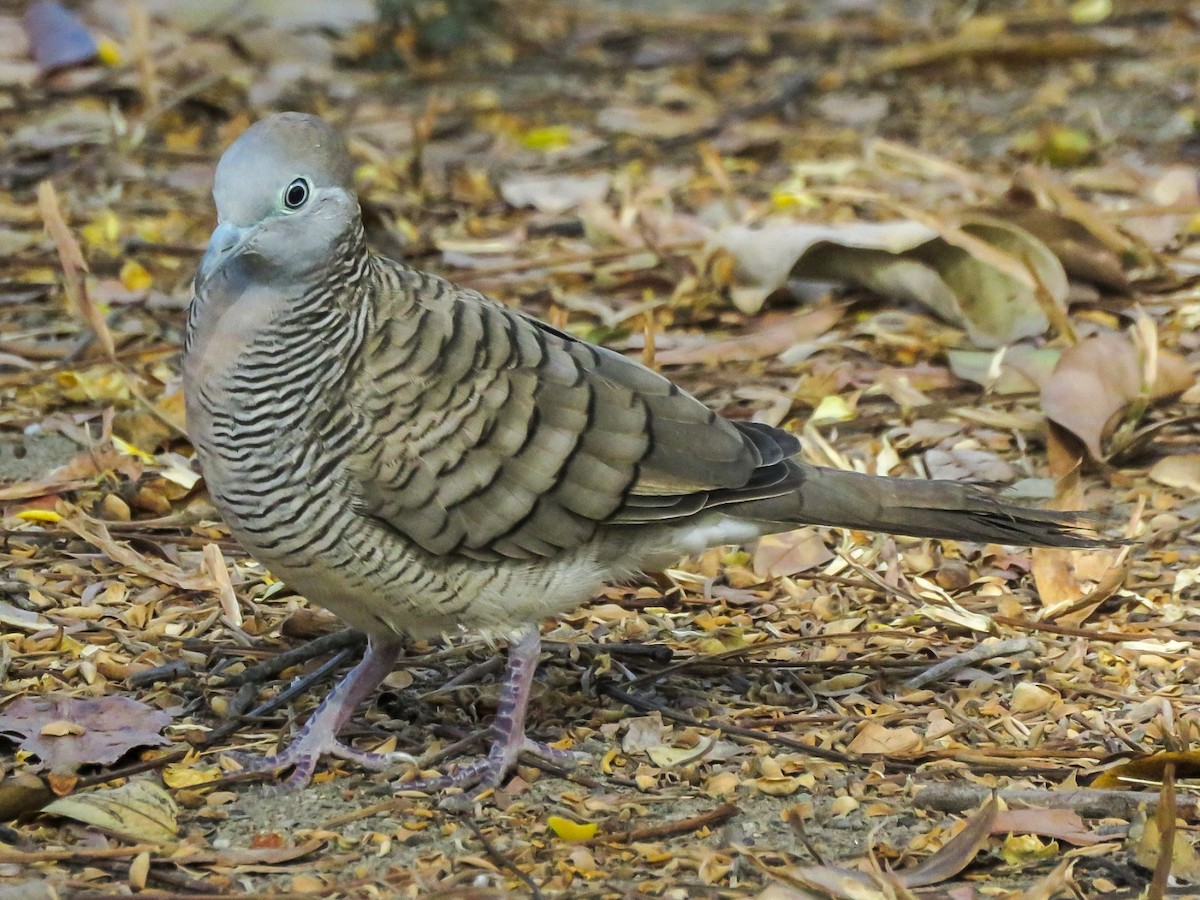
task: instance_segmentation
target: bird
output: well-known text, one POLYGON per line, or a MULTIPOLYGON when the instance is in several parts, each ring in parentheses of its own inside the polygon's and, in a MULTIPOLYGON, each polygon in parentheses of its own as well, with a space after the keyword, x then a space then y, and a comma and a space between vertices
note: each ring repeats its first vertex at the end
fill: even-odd
POLYGON ((1080 548, 1104 545, 1093 514, 1032 508, 1006 500, 991 488, 952 481, 875 476, 812 465, 798 459, 801 442, 785 429, 722 417, 662 375, 611 349, 597 346, 477 292, 371 251, 366 240, 351 155, 341 133, 319 116, 289 111, 264 117, 242 132, 218 160, 212 191, 218 220, 196 274, 185 330, 183 370, 188 432, 211 498, 233 536, 278 578, 369 637, 363 659, 332 689, 287 746, 248 765, 262 771, 289 771, 286 787, 307 785, 323 756, 340 757, 374 770, 415 759, 407 754, 366 752, 338 739, 340 730, 397 663, 404 641, 472 630, 507 643, 507 663, 487 753, 435 775, 406 772, 396 786, 473 797, 502 784, 524 751, 561 760, 564 753, 526 737, 526 713, 539 654, 541 621, 584 605, 607 584, 661 569, 690 554, 808 525, 1010 545, 1080 548))

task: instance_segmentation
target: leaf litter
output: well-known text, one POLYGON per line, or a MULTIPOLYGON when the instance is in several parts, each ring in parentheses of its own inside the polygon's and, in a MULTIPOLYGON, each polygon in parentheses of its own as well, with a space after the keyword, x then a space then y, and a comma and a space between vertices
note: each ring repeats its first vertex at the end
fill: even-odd
MULTIPOLYGON (((19 722, 0 767, 0 886, 50 881, 61 893, 152 889, 165 896, 271 890, 314 896, 412 896, 441 889, 551 896, 905 896, 919 884, 955 896, 1089 896, 1144 889, 1192 873, 1198 652, 1194 370, 1200 356, 1190 66, 1197 39, 1183 18, 1154 3, 1136 11, 993 4, 946 27, 866 9, 828 13, 673 5, 645 12, 605 5, 415 4, 382 15, 370 4, 255 4, 198 21, 194 3, 95 1, 76 13, 96 49, 40 75, 20 18, 0 12, 0 85, 13 100, 0 161, 0 514, 0 670, 7 718, 55 697, 54 719, 19 722), (191 275, 211 225, 211 172, 221 149, 258 114, 283 107, 323 112, 348 130, 374 243, 659 367, 728 416, 780 423, 802 435, 807 460, 885 474, 987 479, 1063 505, 1100 509, 1137 541, 1130 548, 1071 554, 801 530, 742 547, 716 548, 550 623, 531 725, 592 758, 570 778, 529 766, 465 819, 337 761, 300 797, 277 797, 222 770, 218 752, 285 741, 318 698, 326 657, 279 656, 317 637, 342 667, 353 659, 336 626, 238 550, 208 505, 181 432, 178 348, 191 275), (109 713, 98 726, 71 714, 89 703, 109 713)), ((480 639, 415 643, 387 688, 357 713, 351 731, 364 745, 442 751, 477 731, 495 709, 494 655, 480 639)), ((42 41, 80 37, 52 18, 42 41)))

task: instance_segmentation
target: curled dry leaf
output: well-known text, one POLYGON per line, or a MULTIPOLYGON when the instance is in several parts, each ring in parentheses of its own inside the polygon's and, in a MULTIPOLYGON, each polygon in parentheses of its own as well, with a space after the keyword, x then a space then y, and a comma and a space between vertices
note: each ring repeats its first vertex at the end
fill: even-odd
POLYGON ((500 192, 506 202, 515 207, 532 207, 544 213, 557 215, 573 209, 586 202, 602 200, 608 192, 613 179, 609 173, 601 172, 587 176, 569 175, 524 175, 511 177, 500 184, 500 192))
POLYGON ((1168 487, 1184 489, 1200 493, 1200 454, 1179 454, 1165 457, 1157 461, 1151 468, 1148 474, 1151 480, 1168 487))
POLYGON ((129 781, 120 787, 95 791, 58 799, 44 807, 44 812, 73 819, 140 842, 164 843, 173 839, 178 832, 178 808, 168 793, 156 783, 147 779, 129 781))
POLYGON ((749 331, 736 337, 714 341, 706 339, 696 344, 658 351, 655 356, 656 365, 714 364, 726 362, 747 361, 776 356, 799 344, 812 340, 826 333, 841 320, 845 306, 832 304, 818 307, 801 314, 787 313, 768 315, 756 320, 749 331))
POLYGON ((135 746, 162 746, 170 741, 159 732, 172 722, 170 715, 131 698, 117 695, 92 699, 53 694, 42 697, 22 697, 7 706, 0 714, 0 733, 18 736, 20 748, 37 756, 40 762, 30 768, 34 770, 48 769, 59 775, 73 773, 86 764, 105 764, 114 762, 135 746))
POLYGON ((1146 869, 1155 870, 1164 851, 1169 852, 1171 856, 1169 871, 1173 882, 1200 884, 1200 854, 1185 831, 1177 830, 1170 837, 1169 846, 1155 817, 1150 817, 1133 824, 1130 829, 1127 846, 1136 862, 1146 869))
POLYGON ((977 383, 989 391, 1003 395, 1039 391, 1050 379, 1061 355, 1061 349, 1051 347, 1037 348, 1024 344, 1019 344, 992 351, 953 349, 946 352, 951 370, 957 377, 977 383))
POLYGON ((717 234, 712 243, 735 256, 740 277, 758 287, 756 292, 737 291, 743 312, 756 312, 768 295, 791 279, 843 282, 858 285, 890 298, 922 304, 947 321, 964 328, 975 346, 996 347, 1045 332, 1051 323, 1046 306, 1053 305, 1059 314, 1065 307, 1068 284, 1062 265, 1046 245, 1019 227, 974 213, 939 232, 915 222, 861 223, 844 226, 777 224, 755 229, 734 225, 717 234))
POLYGON ((1050 210, 1014 204, 980 208, 979 212, 1020 227, 1044 243, 1058 258, 1069 276, 1115 291, 1128 291, 1129 285, 1119 255, 1082 223, 1050 210))
POLYGON ((909 726, 891 727, 867 721, 847 747, 853 752, 861 754, 882 754, 892 758, 908 756, 920 750, 923 745, 923 738, 917 730, 909 726))
POLYGON ((1145 357, 1128 334, 1108 333, 1089 338, 1064 351, 1050 379, 1042 389, 1041 401, 1047 418, 1078 437, 1094 460, 1102 461, 1122 447, 1106 447, 1106 440, 1113 434, 1125 415, 1139 414, 1143 405, 1183 392, 1194 382, 1194 375, 1188 362, 1177 354, 1155 348, 1156 362, 1153 382, 1147 383, 1145 357))
POLYGON ((1002 810, 998 813, 991 827, 992 834, 1018 833, 1039 835, 1079 846, 1088 846, 1103 842, 1103 838, 1089 830, 1078 813, 1074 809, 1058 808, 1023 808, 1002 810))
POLYGON ((1134 758, 1106 770, 1093 780, 1090 787, 1094 789, 1133 790, 1147 790, 1147 781, 1155 785, 1163 780, 1165 767, 1173 764, 1178 778, 1193 778, 1200 774, 1200 751, 1187 751, 1185 752, 1162 752, 1134 758))
POLYGON ((754 573, 763 578, 773 578, 793 575, 813 569, 830 561, 834 556, 813 528, 802 528, 783 533, 763 536, 756 543, 752 564, 754 573))
POLYGON ((933 854, 916 867, 896 873, 901 883, 908 887, 921 887, 939 883, 956 875, 969 865, 978 853, 987 843, 999 810, 999 803, 993 795, 967 822, 965 827, 933 854))

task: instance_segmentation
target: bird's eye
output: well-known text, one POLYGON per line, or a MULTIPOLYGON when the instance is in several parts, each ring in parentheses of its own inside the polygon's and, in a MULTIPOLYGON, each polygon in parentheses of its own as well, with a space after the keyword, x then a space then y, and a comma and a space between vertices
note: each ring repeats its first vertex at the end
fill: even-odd
POLYGON ((301 177, 293 180, 285 189, 283 195, 284 205, 290 210, 297 210, 306 203, 310 195, 310 187, 308 181, 301 177))

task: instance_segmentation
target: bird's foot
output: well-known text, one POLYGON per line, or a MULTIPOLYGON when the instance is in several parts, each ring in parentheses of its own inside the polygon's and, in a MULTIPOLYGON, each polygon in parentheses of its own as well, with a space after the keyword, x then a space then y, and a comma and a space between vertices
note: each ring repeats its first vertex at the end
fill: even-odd
POLYGON ((234 760, 245 772, 256 773, 272 772, 291 768, 292 772, 278 787, 286 791, 301 789, 310 783, 322 756, 329 756, 345 759, 371 770, 382 770, 398 763, 416 763, 416 758, 404 752, 376 752, 357 749, 340 741, 334 736, 310 732, 299 736, 288 747, 276 753, 263 756, 241 751, 228 751, 222 754, 234 760))
POLYGON ((515 767, 522 754, 528 754, 559 768, 573 768, 586 754, 555 748, 522 736, 511 740, 500 734, 487 756, 459 764, 449 773, 405 780, 393 784, 394 789, 400 791, 439 792, 449 789, 461 789, 463 793, 446 797, 442 804, 449 808, 466 808, 487 791, 498 787, 515 767))
POLYGON ((301 788, 309 783, 322 756, 328 755, 349 760, 370 769, 382 769, 399 762, 414 762, 414 756, 400 752, 382 753, 359 750, 338 740, 337 735, 350 717, 356 707, 391 670, 399 653, 399 645, 371 641, 363 659, 327 696, 286 749, 266 756, 234 751, 224 753, 249 772, 267 772, 291 768, 292 772, 281 786, 285 791, 301 788))
POLYGON ((465 793, 446 798, 442 805, 454 808, 468 807, 485 792, 498 786, 514 768, 523 752, 546 760, 556 766, 573 766, 580 756, 569 751, 559 750, 529 739, 525 734, 525 715, 535 668, 538 660, 540 637, 537 629, 529 629, 510 640, 508 666, 493 726, 494 739, 487 756, 459 765, 449 773, 399 782, 393 785, 394 789, 406 791, 436 792, 452 788, 462 789, 465 793))

